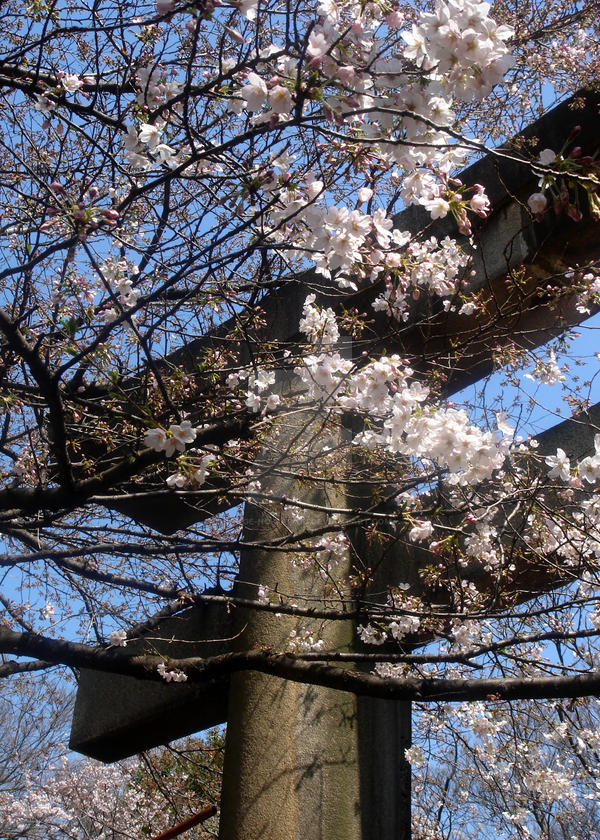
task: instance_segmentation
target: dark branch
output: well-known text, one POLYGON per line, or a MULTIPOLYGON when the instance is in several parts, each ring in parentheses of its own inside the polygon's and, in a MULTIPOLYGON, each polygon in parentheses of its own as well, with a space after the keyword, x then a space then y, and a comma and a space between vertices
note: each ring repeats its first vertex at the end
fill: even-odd
POLYGON ((46 638, 36 634, 18 633, 2 628, 0 632, 0 652, 26 656, 42 656, 46 662, 119 674, 161 682, 157 667, 164 662, 170 669, 185 672, 189 683, 204 683, 234 672, 253 671, 301 683, 317 685, 358 695, 397 700, 466 702, 482 700, 509 700, 558 698, 592 696, 600 693, 600 674, 595 673, 556 677, 538 677, 475 679, 439 679, 408 676, 400 679, 389 679, 320 663, 302 661, 290 654, 280 654, 259 650, 230 653, 206 659, 194 658, 169 660, 153 655, 128 655, 125 650, 110 648, 95 648, 80 644, 46 638))

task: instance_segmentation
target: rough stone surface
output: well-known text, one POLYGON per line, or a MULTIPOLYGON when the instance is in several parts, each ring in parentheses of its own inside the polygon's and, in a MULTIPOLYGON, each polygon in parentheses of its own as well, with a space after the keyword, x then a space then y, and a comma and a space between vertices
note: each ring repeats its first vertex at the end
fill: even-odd
MULTIPOLYGON (((352 695, 254 673, 239 673, 232 677, 222 800, 220 838, 228 840, 361 840, 361 800, 358 743, 357 699, 352 695)), ((312 598, 336 604, 335 581, 349 572, 349 558, 345 559, 324 578, 302 568, 302 556, 292 556, 288 551, 242 551, 237 592, 251 598, 259 583, 284 593, 294 593, 303 605, 312 598)), ((301 464, 305 470, 313 452, 319 449, 324 432, 321 426, 304 428, 301 416, 293 422, 287 420, 272 432, 260 465, 263 488, 278 496, 297 497, 316 505, 337 507, 344 500, 332 486, 302 488, 294 480, 277 472, 278 454, 285 453, 286 472, 301 464)), ((262 646, 286 649, 291 631, 305 629, 319 631, 320 622, 249 611, 238 616, 240 632, 235 642, 242 650, 262 646)), ((292 514, 246 505, 245 539, 261 542, 282 536, 287 532, 324 527, 331 522, 332 533, 340 528, 321 511, 304 511, 302 523, 295 522, 292 514)), ((345 651, 353 644, 351 622, 334 622, 324 629, 326 644, 345 651)), ((333 428, 327 435, 344 434, 333 428)))
POLYGON ((358 699, 359 756, 362 811, 361 840, 411 840, 411 767, 404 757, 404 750, 411 746, 411 703, 363 697, 358 699))

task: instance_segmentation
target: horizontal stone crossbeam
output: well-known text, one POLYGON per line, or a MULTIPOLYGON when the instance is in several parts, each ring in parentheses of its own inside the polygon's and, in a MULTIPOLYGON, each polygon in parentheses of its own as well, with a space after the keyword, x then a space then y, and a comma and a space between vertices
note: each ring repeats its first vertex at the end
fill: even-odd
MULTIPOLYGON (((70 737, 70 749, 105 762, 112 762, 226 721, 229 678, 214 680, 207 685, 165 684, 150 682, 126 676, 81 669, 70 737)), ((233 634, 233 616, 224 605, 212 603, 192 607, 173 617, 162 620, 145 639, 128 642, 128 648, 134 653, 162 654, 166 659, 190 656, 210 657, 230 651, 233 634)))

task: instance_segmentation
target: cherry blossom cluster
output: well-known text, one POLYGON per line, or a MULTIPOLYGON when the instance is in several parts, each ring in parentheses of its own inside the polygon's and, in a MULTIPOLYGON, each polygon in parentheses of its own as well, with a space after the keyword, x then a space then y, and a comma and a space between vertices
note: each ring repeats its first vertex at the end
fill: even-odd
POLYGON ((186 682, 188 678, 186 674, 180 670, 168 669, 167 668, 164 662, 160 662, 157 667, 157 672, 165 682, 186 682))
POLYGON ((60 840, 65 837, 83 838, 82 825, 86 825, 85 836, 90 836, 89 831, 100 840, 115 836, 112 830, 126 824, 130 830, 141 833, 151 804, 145 795, 129 786, 130 776, 126 768, 118 764, 106 765, 90 761, 75 763, 64 758, 46 780, 31 778, 22 793, 0 792, 0 807, 3 817, 3 830, 10 836, 29 836, 32 830, 36 832, 43 831, 43 836, 49 840, 60 840), (129 789, 127 797, 122 796, 125 788, 129 789))
MULTIPOLYGON (((151 123, 143 122, 137 127, 132 124, 127 125, 124 144, 128 163, 137 171, 149 170, 164 164, 171 168, 178 166, 189 151, 188 145, 182 142, 177 150, 162 140, 162 134, 168 127, 167 120, 158 118, 151 123)), ((155 108, 169 101, 171 112, 178 113, 181 109, 181 102, 176 98, 183 92, 183 84, 175 80, 167 81, 157 65, 137 68, 136 81, 138 88, 136 100, 140 107, 155 108)))
MULTIPOLYGON (((262 396, 269 388, 275 384, 275 376, 274 372, 261 369, 254 374, 251 374, 248 378, 248 390, 246 400, 246 405, 254 412, 258 411, 261 405, 262 400, 262 396)), ((277 393, 272 393, 267 396, 265 403, 265 410, 270 411, 275 410, 280 403, 280 397, 277 393)))
POLYGON ((576 469, 576 476, 572 476, 570 460, 562 448, 558 448, 555 455, 550 455, 545 458, 545 463, 550 469, 548 473, 550 478, 558 478, 567 483, 572 483, 577 487, 582 487, 582 480, 594 485, 600 476, 600 435, 596 434, 594 438, 595 455, 591 456, 586 456, 578 462, 576 469))
POLYGON ((393 221, 383 209, 377 209, 371 214, 349 209, 343 206, 326 205, 321 201, 323 186, 321 182, 310 180, 305 189, 292 191, 286 188, 276 190, 276 208, 271 212, 272 240, 282 243, 288 241, 292 235, 295 250, 306 255, 314 261, 317 273, 329 279, 335 272, 335 282, 343 289, 357 289, 353 276, 377 275, 384 267, 387 253, 394 254, 410 239, 409 235, 394 228, 393 221))
MULTIPOLYGON (((135 279, 139 274, 138 266, 124 259, 118 260, 107 258, 100 267, 101 276, 123 309, 129 309, 135 306, 138 300, 139 292, 134 286, 135 279)), ((121 313, 118 309, 113 307, 103 309, 103 317, 109 321, 117 317, 121 313)))
MULTIPOLYGON (((451 138, 442 128, 455 122, 450 97, 457 95, 463 98, 483 97, 502 77, 513 62, 504 43, 511 35, 510 27, 497 25, 489 16, 489 7, 486 3, 437 2, 434 14, 423 14, 412 30, 401 33, 406 43, 402 59, 383 54, 372 63, 370 73, 360 65, 368 62, 369 50, 382 43, 375 38, 375 29, 380 24, 377 7, 368 6, 357 14, 353 4, 343 5, 327 4, 326 20, 311 30, 306 51, 309 69, 317 68, 326 81, 325 113, 377 144, 381 154, 410 173, 417 167, 424 167, 403 194, 404 202, 420 201, 431 211, 434 219, 445 214, 450 207, 442 193, 447 187, 447 172, 464 161, 465 150, 448 149, 451 138), (408 74, 412 64, 420 68, 427 83, 408 74), (355 56, 354 63, 347 63, 350 55, 355 56)), ((274 75, 267 81, 256 72, 251 72, 241 90, 242 105, 252 112, 269 108, 253 118, 255 122, 288 120, 295 105, 295 82, 302 67, 291 57, 280 58, 274 75)), ((390 31, 402 27, 403 15, 391 12, 384 21, 390 31)), ((474 198, 473 211, 485 213, 488 205, 485 197, 474 198)), ((295 197, 285 203, 296 213, 295 197)))
MULTIPOLYGON (((173 489, 182 489, 191 485, 198 487, 204 484, 208 474, 218 459, 218 448, 212 445, 204 449, 189 450, 185 455, 181 455, 177 459, 178 470, 166 479, 167 485, 173 489)), ((182 453, 186 452, 186 447, 195 441, 199 429, 193 426, 189 420, 184 420, 178 424, 171 424, 167 430, 157 426, 146 431, 144 438, 145 445, 156 452, 164 452, 166 456, 170 458, 177 452, 182 453)))
POLYGON ((475 561, 481 564, 486 572, 490 572, 501 569, 502 563, 502 552, 498 538, 498 532, 495 526, 487 519, 476 521, 474 531, 466 536, 464 543, 466 558, 460 565, 467 565, 468 561, 475 561))
POLYGON ((451 632, 449 649, 467 652, 483 643, 492 641, 492 635, 484 630, 485 623, 466 619, 453 621, 451 627, 451 632))
POLYGON ((316 295, 312 294, 306 297, 303 307, 303 312, 299 327, 301 332, 306 335, 309 341, 314 344, 325 344, 323 345, 335 344, 339 339, 339 331, 335 314, 331 308, 327 308, 319 309, 313 305, 316 300, 316 295))
MULTIPOLYGON (((115 840, 130 833, 136 836, 145 836, 149 826, 157 827, 157 814, 164 812, 165 801, 156 792, 136 783, 136 774, 139 782, 139 765, 132 763, 103 764, 90 759, 75 761, 72 756, 60 760, 56 766, 50 767, 44 777, 26 776, 23 790, 0 790, 0 808, 3 832, 10 837, 23 837, 43 836, 45 840, 63 840, 68 837, 72 840, 115 840)), ((171 817, 165 813, 167 827, 171 817)))
POLYGON ((322 650, 325 646, 324 640, 320 638, 318 632, 312 631, 305 627, 300 626, 290 631, 287 643, 287 650, 291 653, 298 653, 322 650))
POLYGON ((414 542, 419 542, 427 539, 433 534, 434 528, 433 524, 427 520, 413 520, 411 528, 408 535, 409 539, 414 542))
MULTIPOLYGON (((304 252, 314 262, 317 273, 334 280, 343 289, 356 289, 358 280, 367 277, 372 281, 384 274, 388 291, 375 303, 380 309, 389 309, 397 319, 405 318, 410 291, 416 296, 420 287, 446 298, 454 292, 462 268, 468 264, 468 258, 455 241, 447 236, 440 244, 435 238, 422 242, 411 242, 411 235, 394 227, 394 220, 381 209, 368 213, 324 203, 324 185, 309 173, 293 190, 278 186, 277 179, 263 183, 263 189, 269 193, 275 202, 275 209, 271 210, 272 239, 279 243, 294 242, 295 251, 304 252)), ((423 204, 435 219, 453 212, 463 233, 471 233, 466 207, 470 206, 478 215, 487 215, 489 203, 481 185, 476 185, 473 197, 467 202, 460 191, 453 190, 447 202, 434 176, 419 169, 403 179, 402 196, 406 203, 417 202, 423 204)), ((365 188, 358 191, 358 198, 372 194, 372 190, 365 188)), ((279 164, 287 171, 289 162, 279 164)), ((452 163, 459 163, 455 155, 452 163)))
POLYGON ((461 154, 451 150, 446 153, 443 167, 438 164, 435 178, 428 172, 421 169, 406 177, 401 190, 401 194, 407 204, 419 203, 429 211, 432 220, 444 218, 450 213, 455 217, 460 233, 470 237, 472 230, 468 210, 485 219, 492 208, 484 187, 480 183, 465 189, 461 180, 455 177, 450 180, 447 175, 452 166, 461 166, 464 160, 461 154), (472 192, 471 199, 467 200, 468 192, 472 192))
POLYGON ((144 438, 145 445, 156 452, 165 452, 167 457, 171 457, 175 451, 184 452, 187 445, 194 442, 196 438, 197 432, 189 420, 184 420, 179 424, 171 424, 167 432, 159 426, 146 431, 144 438))
POLYGON ((211 468, 214 466, 218 459, 216 452, 212 451, 205 452, 202 450, 196 450, 193 457, 187 455, 177 458, 178 470, 167 477, 166 482, 171 489, 182 489, 189 486, 199 487, 204 484, 211 468))
MULTIPOLYGON (((360 412, 379 421, 376 425, 356 435, 354 443, 372 449, 383 446, 389 453, 405 455, 428 464, 434 463, 450 472, 449 480, 462 484, 474 484, 488 478, 502 465, 513 437, 504 435, 499 442, 495 432, 483 432, 471 423, 464 410, 424 405, 430 391, 412 378, 414 372, 400 356, 383 357, 354 371, 354 362, 343 358, 339 351, 332 349, 313 355, 305 356, 295 371, 306 387, 306 398, 321 400, 332 408, 360 412)), ((315 328, 319 315, 312 313, 313 307, 309 302, 305 307, 305 313, 311 313, 311 334, 315 335, 315 328)), ((319 317, 329 322, 332 315, 327 311, 319 317)))
MULTIPOLYGON (((417 23, 401 34, 405 44, 401 53, 387 48, 386 39, 393 44, 406 19, 401 12, 389 12, 375 3, 360 8, 353 2, 320 4, 320 21, 312 22, 303 54, 288 54, 275 43, 259 51, 260 60, 234 74, 238 87, 226 101, 228 115, 251 113, 252 125, 274 127, 305 117, 323 117, 364 142, 369 140, 381 160, 402 169, 404 202, 422 202, 436 219, 450 210, 448 172, 465 162, 466 150, 459 147, 445 129, 453 124, 452 97, 480 98, 486 95, 513 63, 505 44, 512 31, 490 18, 486 3, 438 1, 432 14, 422 14, 417 23), (405 176, 415 175, 411 183, 405 176)), ((268 214, 275 241, 292 241, 294 248, 315 253, 318 268, 324 272, 338 271, 342 282, 358 259, 364 238, 369 234, 385 249, 393 239, 390 222, 382 208, 366 215, 345 207, 315 208, 315 200, 326 190, 323 182, 305 174, 306 184, 288 188, 266 163, 257 166, 263 192, 276 196, 278 206, 268 214), (284 227, 293 218, 295 237, 290 240, 284 227)), ((127 162, 138 171, 183 165, 193 152, 187 139, 176 139, 177 129, 168 127, 170 116, 181 113, 182 83, 168 78, 156 63, 136 69, 137 104, 150 109, 161 108, 160 117, 127 126, 125 142, 127 162), (173 136, 167 143, 162 135, 173 136)), ((483 216, 490 205, 481 191, 470 200, 470 209, 483 216)), ((256 3, 236 4, 248 21, 256 21, 256 3)), ((224 32, 236 43, 244 43, 244 37, 227 25, 224 32)), ((235 64, 224 58, 221 69, 228 73, 235 64)), ((464 210, 460 207, 463 228, 469 229, 464 210)))
POLYGON ((117 647, 126 647, 128 639, 127 633, 124 629, 111 631, 109 638, 109 645, 117 647))
POLYGON ((582 195, 586 196, 591 215, 596 220, 600 219, 600 165, 593 155, 583 155, 581 147, 571 145, 581 130, 581 126, 575 126, 559 154, 547 147, 540 152, 537 162, 542 172, 539 182, 540 191, 533 193, 528 199, 528 205, 532 213, 539 219, 549 205, 549 196, 556 214, 564 213, 575 221, 581 221, 583 208, 581 200, 582 195))
POLYGON ((426 757, 421 747, 417 745, 414 745, 409 748, 405 749, 404 754, 406 760, 410 763, 413 768, 418 768, 423 767, 426 763, 426 757))
POLYGON ((545 358, 537 358, 535 364, 534 369, 529 373, 525 374, 525 377, 542 384, 550 385, 554 385, 560 382, 564 382, 566 377, 563 371, 557 362, 555 351, 549 350, 545 358))
POLYGON ((227 376, 227 386, 232 390, 236 390, 242 381, 246 381, 247 385, 245 397, 245 404, 252 413, 264 412, 272 412, 280 405, 281 399, 278 393, 270 393, 265 396, 266 392, 275 384, 276 379, 274 371, 263 368, 249 370, 241 369, 227 376))
POLYGON ((379 646, 383 644, 390 638, 400 643, 406 636, 418 633, 421 627, 421 620, 417 615, 405 614, 401 615, 393 615, 385 623, 381 622, 375 623, 371 622, 366 625, 358 625, 357 629, 357 633, 362 642, 366 644, 379 646))
MULTIPOLYGON (((376 266, 374 273, 376 277, 385 267, 385 291, 375 299, 372 305, 376 311, 384 311, 398 321, 407 321, 410 313, 411 300, 418 299, 421 290, 438 295, 449 306, 449 298, 457 292, 462 275, 462 271, 469 262, 469 258, 453 238, 445 237, 440 243, 434 236, 422 242, 411 241, 403 251, 388 253, 383 266, 376 266)), ((463 306, 462 314, 471 314, 463 306)))
MULTIPOLYGON (((600 300, 600 276, 597 275, 597 269, 594 271, 587 271, 581 275, 581 282, 584 289, 578 294, 577 301, 577 311, 582 314, 592 314, 592 306, 597 306, 600 300)), ((571 272, 571 279, 575 277, 575 272, 571 272)))
MULTIPOLYGON (((513 32, 508 26, 498 26, 489 15, 489 4, 466 2, 437 2, 434 14, 421 14, 418 24, 401 34, 405 42, 403 58, 383 56, 375 61, 371 72, 363 68, 377 43, 375 31, 382 23, 382 10, 374 4, 359 9, 354 2, 336 4, 330 2, 321 4, 322 21, 311 29, 304 59, 307 69, 320 71, 329 82, 336 82, 346 95, 329 95, 324 101, 333 114, 347 108, 350 98, 355 98, 354 107, 369 112, 372 123, 380 122, 385 130, 393 125, 395 119, 386 114, 386 109, 411 111, 441 124, 449 123, 449 105, 440 92, 467 98, 483 97, 500 81, 513 62, 504 44, 513 32), (410 65, 420 67, 435 93, 418 99, 419 85, 410 85, 410 65), (409 93, 402 98, 402 91, 407 89, 409 93)), ((242 106, 253 112, 261 111, 258 121, 288 119, 296 104, 293 84, 300 69, 298 59, 288 56, 279 59, 276 75, 267 81, 256 72, 248 73, 246 84, 240 88, 242 106)), ((394 11, 385 18, 385 25, 392 31, 402 27, 405 17, 394 11)), ((415 119, 407 118, 405 129, 411 140, 420 131, 415 119)))
POLYGON ((175 149, 160 140, 165 126, 165 122, 158 122, 154 124, 142 123, 138 131, 132 124, 127 127, 127 135, 124 141, 128 163, 136 170, 148 170, 159 164, 165 164, 171 168, 175 168, 181 161, 175 149))
POLYGON ((174 79, 167 80, 157 65, 153 64, 139 67, 136 72, 136 82, 138 89, 136 100, 138 105, 153 108, 168 102, 172 111, 177 112, 181 109, 181 104, 170 102, 182 93, 183 85, 174 79))
POLYGON ((513 60, 506 48, 505 42, 512 36, 513 30, 505 25, 498 25, 489 15, 490 7, 487 3, 464 0, 437 0, 434 12, 422 14, 417 25, 413 25, 411 31, 401 34, 406 43, 404 56, 430 72, 430 78, 443 79, 445 84, 455 95, 465 98, 485 96, 504 76, 507 70, 512 66, 513 60))
POLYGON ((549 768, 545 767, 530 770, 526 777, 525 782, 528 788, 536 797, 539 801, 547 805, 559 800, 567 800, 576 805, 578 794, 573 787, 571 781, 566 773, 564 765, 558 760, 556 767, 549 768))
MULTIPOLYGON (((583 489, 583 483, 580 477, 571 475, 569 461, 562 450, 558 450, 557 456, 549 456, 546 461, 552 468, 549 474, 568 482, 570 487, 564 490, 556 489, 552 493, 562 505, 562 515, 559 519, 549 511, 542 508, 528 515, 523 540, 531 548, 547 557, 554 556, 560 558, 563 568, 580 569, 582 562, 592 570, 597 568, 597 564, 600 559, 600 494, 593 492, 590 496, 575 495, 583 489)), ((585 480, 596 482, 600 476, 600 459, 598 455, 590 457, 591 465, 586 464, 592 474, 585 480)), ((600 591, 600 583, 594 578, 589 578, 582 586, 582 591, 589 598, 600 591)), ((591 619, 592 615, 588 614, 586 618, 591 619)))
POLYGON ((598 771, 590 757, 598 741, 597 701, 586 702, 581 714, 570 715, 570 705, 563 702, 505 704, 485 702, 420 708, 413 729, 416 742, 407 752, 413 775, 413 790, 416 795, 413 818, 419 837, 436 840, 441 836, 436 830, 436 821, 429 819, 429 808, 420 806, 420 797, 434 786, 443 801, 444 819, 452 820, 453 829, 462 837, 470 836, 473 818, 477 817, 479 829, 509 840, 533 840, 542 836, 538 819, 540 812, 551 813, 554 825, 564 831, 566 836, 587 837, 589 821, 596 813, 589 805, 597 800, 598 771), (456 784, 450 797, 443 797, 449 765, 456 784), (484 815, 479 800, 484 784, 489 810, 484 815), (497 798, 492 788, 500 792, 497 798))
MULTIPOLYGON (((305 299, 300 327, 310 341, 320 347, 320 352, 305 355, 294 371, 303 384, 303 401, 318 401, 331 410, 357 412, 372 419, 372 425, 355 436, 354 443, 369 449, 381 448, 392 454, 405 455, 429 468, 432 464, 449 472, 449 481, 464 485, 476 484, 488 478, 502 466, 512 440, 512 432, 498 439, 498 432, 482 431, 470 422, 466 412, 452 407, 436 407, 426 404, 430 391, 414 378, 414 373, 406 361, 395 355, 366 363, 358 368, 352 360, 344 357, 336 347, 339 331, 333 311, 328 308, 319 309, 315 304, 315 298, 312 294, 305 299)), ((237 387, 241 379, 248 379, 249 389, 246 404, 254 411, 258 410, 266 392, 276 382, 273 371, 239 371, 228 378, 229 387, 237 387)), ((145 441, 159 452, 169 447, 167 454, 171 454, 177 448, 177 438, 167 436, 162 429, 147 432, 145 441)), ((422 539, 426 534, 427 525, 413 531, 412 539, 422 539)), ((507 428, 499 419, 499 428, 507 428)))
POLYGON ((347 536, 341 532, 324 536, 318 542, 314 543, 314 552, 300 554, 294 557, 292 561, 294 566, 307 570, 316 569, 323 579, 328 579, 337 567, 347 558, 349 545, 347 536))

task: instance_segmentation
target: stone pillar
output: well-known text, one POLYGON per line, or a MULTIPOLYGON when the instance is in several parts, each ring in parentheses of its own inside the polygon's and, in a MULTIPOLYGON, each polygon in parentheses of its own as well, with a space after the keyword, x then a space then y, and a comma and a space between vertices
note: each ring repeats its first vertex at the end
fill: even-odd
POLYGON ((362 813, 361 840, 411 840, 411 768, 403 753, 411 744, 411 703, 362 696, 358 701, 359 754, 362 813))
MULTIPOLYGON (((361 840, 360 790, 356 698, 350 694, 292 682, 256 673, 234 674, 231 684, 221 815, 220 840, 361 840)), ((302 556, 283 551, 264 551, 259 548, 242 552, 237 593, 256 599, 258 583, 289 596, 298 596, 299 605, 308 605, 313 596, 318 603, 335 604, 335 578, 345 577, 349 570, 347 559, 331 571, 331 579, 301 567, 302 556)), ((243 650, 265 645, 286 651, 292 630, 321 631, 328 647, 347 651, 352 644, 353 622, 335 622, 321 629, 320 621, 246 610, 239 618, 239 647, 243 650)), ((333 534, 341 528, 325 511, 305 511, 298 522, 298 509, 246 505, 244 539, 265 543, 292 531, 296 533, 331 523, 333 534)), ((284 455, 281 464, 285 471, 306 473, 312 455, 320 450, 324 437, 332 438, 318 423, 304 429, 295 424, 272 434, 270 458, 284 455)), ((308 484, 277 474, 277 468, 262 481, 263 489, 325 507, 343 505, 343 495, 329 486, 308 484)))
MULTIPOLYGON (((410 744, 410 705, 366 698, 255 673, 234 674, 231 682, 221 814, 220 840, 410 840, 410 772, 402 750, 410 744)), ((323 508, 347 507, 339 484, 301 482, 292 473, 310 474, 309 464, 326 439, 343 435, 317 421, 305 428, 288 420, 270 436, 270 449, 262 456, 275 466, 262 481, 262 489, 278 497, 297 498, 323 508), (277 462, 288 475, 277 474, 277 462)), ((351 570, 350 551, 327 577, 301 567, 302 554, 256 549, 242 551, 237 595, 256 598, 258 583, 287 596, 297 596, 299 606, 313 603, 339 608, 334 580, 346 577, 351 570)), ((351 650, 354 642, 353 622, 333 622, 322 628, 320 621, 253 611, 240 612, 238 619, 238 649, 252 649, 259 645, 285 651, 291 631, 305 629, 321 631, 328 649, 351 650)), ((289 533, 331 526, 331 534, 337 534, 343 526, 323 510, 305 511, 299 523, 292 508, 246 505, 244 540, 263 544, 289 533)))
MULTIPOLYGON (((411 768, 403 753, 412 743, 412 703, 359 696, 357 704, 361 798, 363 818, 361 840, 411 840, 411 768)), ((361 574, 367 581, 357 596, 373 604, 386 604, 388 590, 401 584, 413 588, 420 583, 417 566, 403 551, 391 550, 386 538, 388 527, 384 521, 379 524, 380 538, 359 528, 352 528, 350 532, 354 555, 361 574)), ((355 481, 349 494, 348 506, 357 509, 368 509, 375 504, 372 485, 355 481)), ((368 473, 368 466, 355 456, 355 479, 368 473)), ((374 648, 355 640, 355 647, 362 652, 373 652, 374 648)), ((399 652, 397 644, 387 642, 386 647, 392 652, 399 652)), ((371 665, 364 665, 364 669, 371 670, 371 665)))

